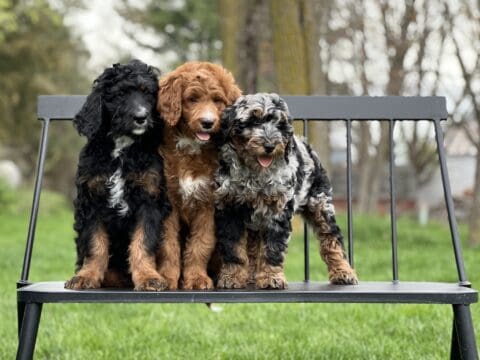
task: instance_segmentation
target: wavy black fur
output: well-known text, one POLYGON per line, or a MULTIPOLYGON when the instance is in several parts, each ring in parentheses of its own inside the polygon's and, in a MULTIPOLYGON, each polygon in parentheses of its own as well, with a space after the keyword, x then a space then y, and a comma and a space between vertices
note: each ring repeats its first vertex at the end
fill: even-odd
POLYGON ((217 246, 223 265, 217 285, 221 287, 244 287, 246 283, 245 271, 241 269, 250 263, 248 280, 255 279, 258 288, 282 288, 287 285, 283 275, 283 264, 289 238, 292 230, 291 221, 295 213, 301 214, 313 228, 320 241, 320 252, 328 267, 330 280, 334 283, 353 284, 357 282, 355 273, 345 258, 342 233, 336 222, 332 198, 332 188, 326 172, 315 153, 307 143, 294 135, 292 120, 286 102, 276 94, 260 94, 242 96, 230 107, 225 110, 222 119, 222 132, 215 138, 220 148, 219 167, 215 175, 217 189, 215 193, 216 211, 215 215, 217 246), (245 254, 248 247, 248 260, 245 254), (252 251, 252 245, 258 249, 252 251), (244 241, 248 232, 248 240, 244 241))
MULTIPOLYGON (((156 109, 158 86, 157 70, 137 60, 133 60, 126 65, 116 64, 106 70, 95 80, 92 92, 87 98, 86 102, 75 118, 74 125, 80 134, 86 136, 88 140, 80 154, 76 180, 77 196, 74 202, 77 257, 76 269, 77 273, 93 254, 93 236, 101 226, 108 233, 109 247, 109 257, 108 270, 112 270, 130 279, 130 272, 128 260, 129 248, 133 233, 138 226, 143 226, 143 245, 147 255, 154 256, 162 239, 163 221, 171 210, 166 195, 163 162, 157 151, 158 143, 163 125, 156 109)), ((71 288, 76 288, 71 282, 65 285, 71 288)))

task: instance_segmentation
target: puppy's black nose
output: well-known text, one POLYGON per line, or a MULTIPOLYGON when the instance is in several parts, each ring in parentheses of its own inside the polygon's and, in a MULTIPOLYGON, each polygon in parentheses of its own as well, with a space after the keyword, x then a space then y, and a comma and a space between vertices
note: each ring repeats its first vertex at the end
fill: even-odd
POLYGON ((213 127, 214 121, 213 119, 207 118, 204 118, 200 119, 201 124, 203 129, 206 130, 211 129, 213 127))
POLYGON ((266 153, 270 153, 275 149, 275 145, 271 144, 265 144, 264 147, 266 153))
POLYGON ((140 116, 138 115, 134 116, 134 120, 135 124, 140 125, 144 125, 147 119, 146 113, 145 115, 140 115, 140 116))

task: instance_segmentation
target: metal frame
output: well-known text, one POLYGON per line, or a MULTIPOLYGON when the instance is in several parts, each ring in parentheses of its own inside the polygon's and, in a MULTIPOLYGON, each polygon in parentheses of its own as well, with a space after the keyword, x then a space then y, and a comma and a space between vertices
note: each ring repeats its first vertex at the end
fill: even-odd
POLYGON ((466 274, 451 193, 440 121, 447 119, 445 99, 441 97, 367 97, 285 96, 293 117, 302 121, 304 136, 308 138, 308 121, 325 121, 340 120, 346 123, 347 165, 348 260, 354 265, 354 238, 353 234, 351 132, 353 121, 388 120, 389 132, 389 172, 392 261, 392 282, 362 282, 356 286, 336 286, 326 283, 310 282, 309 240, 306 223, 304 229, 304 283, 289 283, 289 289, 280 291, 237 290, 191 291, 171 291, 156 293, 105 289, 90 291, 72 291, 63 289, 63 282, 45 282, 30 284, 28 280, 36 227, 47 147, 50 121, 55 120, 71 120, 84 103, 86 96, 39 96, 37 115, 43 123, 32 206, 21 277, 17 284, 17 302, 19 337, 17 359, 32 359, 43 303, 86 302, 105 302, 109 303, 126 302, 171 303, 190 302, 308 302, 425 303, 452 304, 454 317, 452 331, 451 359, 478 359, 474 330, 469 305, 478 301, 478 292, 470 287, 466 274), (458 284, 399 282, 397 246, 394 139, 393 134, 395 123, 403 120, 428 120, 434 123, 438 154, 452 243, 459 281, 458 284))

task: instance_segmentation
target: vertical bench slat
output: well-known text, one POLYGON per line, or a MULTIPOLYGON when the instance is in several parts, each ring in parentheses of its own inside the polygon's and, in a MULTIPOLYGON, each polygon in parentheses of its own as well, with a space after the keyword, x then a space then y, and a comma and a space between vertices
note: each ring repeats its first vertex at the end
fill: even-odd
MULTIPOLYGON (((306 221, 304 221, 304 281, 307 282, 310 280, 309 269, 309 244, 308 227, 306 221)), ((302 118, 303 124, 303 135, 306 141, 308 142, 308 119, 304 118, 303 120, 302 118)))
POLYGON ((351 266, 354 267, 354 259, 353 236, 352 208, 352 171, 351 148, 352 139, 351 134, 351 119, 347 119, 346 124, 347 158, 347 199, 348 233, 348 259, 351 266))
POLYGON ((395 121, 394 119, 390 119, 389 124, 389 169, 390 191, 390 209, 391 231, 392 255, 392 262, 393 282, 398 282, 399 278, 398 273, 398 263, 397 246, 396 205, 395 173, 394 133, 395 121))
POLYGON ((43 179, 44 167, 48 142, 48 138, 50 119, 44 119, 39 148, 39 157, 38 157, 36 174, 33 199, 29 224, 26 247, 24 257, 20 283, 24 283, 28 282, 29 271, 30 267, 33 244, 35 236, 36 225, 38 213, 41 190, 43 179))
POLYGON ((444 146, 444 140, 439 118, 433 119, 435 127, 436 140, 437 144, 437 151, 439 158, 440 167, 445 200, 447 211, 455 258, 459 280, 461 285, 469 286, 470 284, 467 279, 459 235, 454 212, 454 208, 447 166, 446 165, 446 156, 444 146))

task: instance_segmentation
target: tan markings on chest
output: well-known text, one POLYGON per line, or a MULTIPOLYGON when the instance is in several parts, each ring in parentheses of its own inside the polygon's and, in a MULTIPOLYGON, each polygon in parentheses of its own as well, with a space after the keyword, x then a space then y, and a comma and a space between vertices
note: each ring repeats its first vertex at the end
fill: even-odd
POLYGON ((161 175, 157 172, 152 170, 148 170, 144 172, 137 174, 131 174, 127 175, 127 180, 135 185, 133 186, 141 187, 144 191, 153 196, 158 196, 160 192, 160 185, 161 175))
POLYGON ((79 180, 82 184, 86 183, 88 190, 91 194, 98 195, 104 195, 106 192, 106 187, 107 177, 104 175, 98 175, 91 178, 83 177, 82 176, 79 180))

